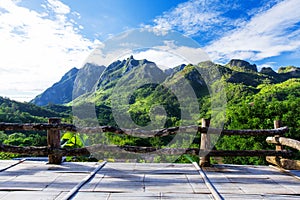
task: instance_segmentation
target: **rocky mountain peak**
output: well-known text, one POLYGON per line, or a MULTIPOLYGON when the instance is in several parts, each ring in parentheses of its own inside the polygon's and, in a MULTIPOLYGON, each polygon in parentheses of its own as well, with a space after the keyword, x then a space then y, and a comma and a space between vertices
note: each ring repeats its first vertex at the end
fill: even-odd
POLYGON ((260 72, 260 73, 272 76, 277 75, 279 75, 270 67, 263 67, 260 72))
POLYGON ((227 64, 231 67, 238 67, 243 69, 249 71, 249 70, 257 72, 258 70, 257 71, 257 66, 255 64, 251 64, 248 62, 243 60, 237 59, 233 59, 227 64))
POLYGON ((281 67, 278 69, 278 73, 298 73, 296 72, 300 73, 300 68, 293 66, 288 66, 286 67, 281 67))
POLYGON ((73 68, 69 70, 66 74, 64 74, 60 81, 68 80, 70 78, 74 76, 76 76, 76 75, 78 72, 80 70, 75 67, 73 67, 73 68))
POLYGON ((133 68, 144 65, 145 64, 149 64, 154 62, 151 62, 145 59, 141 60, 135 60, 132 54, 127 60, 125 64, 125 69, 124 74, 125 74, 132 70, 133 68))

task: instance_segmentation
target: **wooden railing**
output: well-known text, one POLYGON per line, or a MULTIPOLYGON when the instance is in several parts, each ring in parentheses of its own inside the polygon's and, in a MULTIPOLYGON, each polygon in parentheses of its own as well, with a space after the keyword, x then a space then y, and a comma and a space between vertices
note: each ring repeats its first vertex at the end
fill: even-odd
MULTIPOLYGON (((208 151, 205 156, 200 156, 200 160, 199 165, 202 166, 210 166, 210 156, 224 157, 225 156, 260 156, 289 157, 292 155, 290 151, 285 151, 280 145, 280 149, 277 145, 275 150, 212 150, 210 139, 210 134, 207 134, 207 132, 201 132, 201 137, 200 152, 204 152, 208 151)), ((284 134, 288 131, 288 127, 280 127, 280 123, 277 119, 274 123, 274 129, 254 130, 222 130, 222 135, 231 135, 252 136, 279 136, 284 134)), ((210 121, 206 119, 202 119, 202 128, 209 128, 210 121)), ((218 131, 210 131, 212 134, 218 131)))
MULTIPOLYGON (((298 160, 293 160, 280 157, 276 156, 267 156, 266 159, 269 162, 282 168, 287 169, 295 169, 300 170, 300 161, 298 160)), ((287 146, 296 149, 296 150, 300 151, 300 141, 295 140, 293 139, 282 137, 277 136, 273 137, 267 137, 266 141, 269 143, 276 144, 276 146, 287 146)))
MULTIPOLYGON (((42 147, 22 147, 0 144, 0 152, 4 152, 17 153, 21 155, 44 156, 48 156, 50 164, 60 164, 63 156, 69 156, 90 155, 90 152, 97 152, 101 151, 118 152, 122 151, 142 153, 151 153, 159 150, 159 155, 180 155, 184 153, 200 156, 200 166, 210 166, 210 156, 216 156, 220 157, 227 156, 265 156, 268 158, 274 157, 275 158, 286 158, 292 155, 291 151, 284 150, 281 145, 287 145, 283 142, 277 142, 282 140, 276 140, 276 150, 211 150, 210 142, 211 134, 221 133, 223 135, 266 136, 274 136, 274 138, 278 138, 288 131, 288 127, 280 127, 278 121, 274 122, 275 126, 274 129, 254 130, 225 130, 209 128, 209 120, 203 119, 201 127, 195 126, 177 127, 167 128, 159 130, 148 131, 144 131, 136 129, 122 129, 110 126, 103 126, 88 128, 78 128, 71 124, 62 124, 60 118, 50 118, 48 123, 30 124, 0 123, 0 130, 8 131, 27 130, 47 130, 47 138, 48 146, 42 147), (101 144, 80 148, 73 149, 61 148, 60 143, 60 131, 82 132, 87 134, 92 133, 111 132, 117 134, 122 134, 134 136, 159 137, 170 135, 175 135, 179 130, 182 132, 193 132, 197 131, 201 133, 201 139, 200 148, 189 148, 185 149, 179 148, 161 148, 149 147, 127 146, 105 145, 101 144)), ((271 141, 269 137, 267 139, 267 141, 271 141)))

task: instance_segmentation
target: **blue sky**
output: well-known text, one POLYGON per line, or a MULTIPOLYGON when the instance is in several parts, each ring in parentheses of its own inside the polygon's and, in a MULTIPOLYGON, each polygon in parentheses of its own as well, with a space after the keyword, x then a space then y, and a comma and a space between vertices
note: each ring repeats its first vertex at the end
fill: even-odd
POLYGON ((193 0, 189 1, 175 0, 92 0, 0 0, 0 7, 0 81, 0 95, 23 101, 28 101, 60 79, 63 74, 73 67, 81 67, 88 55, 106 40, 124 31, 136 28, 171 30, 177 31, 195 40, 210 57, 212 61, 223 64, 234 58, 243 59, 256 64, 260 67, 269 66, 276 70, 281 66, 293 65, 300 66, 300 7, 299 0, 193 0))

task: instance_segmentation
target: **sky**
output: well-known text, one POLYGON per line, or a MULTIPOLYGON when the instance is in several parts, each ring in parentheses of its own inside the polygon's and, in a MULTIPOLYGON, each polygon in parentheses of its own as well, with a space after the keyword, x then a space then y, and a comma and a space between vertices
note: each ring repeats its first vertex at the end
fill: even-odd
POLYGON ((74 67, 80 68, 92 52, 111 38, 123 32, 137 28, 170 31, 176 31, 196 41, 199 45, 208 55, 213 62, 224 64, 228 63, 231 59, 241 59, 257 64, 258 68, 271 67, 275 70, 282 66, 292 65, 300 67, 300 5, 299 0, 194 0, 187 1, 181 0, 98 0, 0 0, 0 96, 7 97, 19 101, 29 101, 59 80, 69 70, 74 67))

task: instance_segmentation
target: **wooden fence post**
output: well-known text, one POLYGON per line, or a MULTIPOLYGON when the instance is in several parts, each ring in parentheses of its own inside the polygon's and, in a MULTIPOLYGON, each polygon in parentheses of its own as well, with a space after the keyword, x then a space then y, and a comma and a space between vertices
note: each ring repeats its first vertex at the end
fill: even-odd
MULTIPOLYGON (((210 150, 210 135, 206 133, 201 133, 201 137, 200 150, 201 153, 201 150, 207 151, 210 150)), ((201 156, 199 161, 199 165, 202 167, 206 167, 210 166, 210 156, 206 155, 207 156, 201 156)), ((202 122, 201 127, 208 128, 211 120, 202 118, 202 122)))
MULTIPOLYGON (((281 127, 281 121, 277 120, 274 120, 274 128, 276 129, 281 127)), ((276 144, 276 151, 282 151, 283 150, 283 146, 278 144, 276 144)), ((280 136, 281 135, 274 135, 275 140, 278 140, 280 136)))
MULTIPOLYGON (((61 146, 60 143, 60 130, 51 130, 51 129, 47 131, 47 139, 48 147, 53 149, 62 147, 61 146)), ((49 154, 48 156, 49 164, 61 164, 62 158, 62 156, 53 154, 49 154)), ((61 123, 61 119, 59 118, 49 118, 48 121, 49 124, 59 124, 61 123)))
MULTIPOLYGON (((283 162, 282 156, 267 156, 266 158, 267 162, 270 162, 272 164, 279 166, 279 167, 287 169, 290 166, 286 166, 286 163, 283 162)), ((278 151, 282 151, 284 149, 282 144, 281 146, 279 143, 280 135, 274 135, 274 140, 276 141, 276 145, 275 150, 278 151)), ((276 129, 281 127, 281 121, 277 120, 274 120, 274 128, 276 129)))

